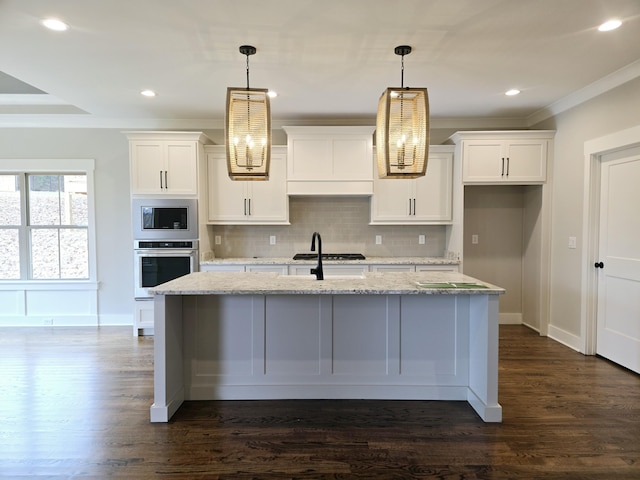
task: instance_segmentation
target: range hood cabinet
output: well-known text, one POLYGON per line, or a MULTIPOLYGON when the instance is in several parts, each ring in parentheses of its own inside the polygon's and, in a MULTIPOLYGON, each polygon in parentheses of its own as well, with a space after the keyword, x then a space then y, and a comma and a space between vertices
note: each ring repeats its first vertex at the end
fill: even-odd
POLYGON ((373 194, 373 178, 375 166, 373 155, 373 140, 374 126, 340 127, 295 127, 285 126, 283 128, 287 134, 288 156, 287 195, 304 195, 367 196, 373 194))

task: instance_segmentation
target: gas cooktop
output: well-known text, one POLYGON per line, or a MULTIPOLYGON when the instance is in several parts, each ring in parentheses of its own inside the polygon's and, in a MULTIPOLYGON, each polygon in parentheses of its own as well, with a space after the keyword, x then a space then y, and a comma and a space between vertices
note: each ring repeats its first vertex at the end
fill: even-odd
MULTIPOLYGON (((322 260, 365 260, 366 258, 363 254, 355 253, 322 253, 322 260)), ((318 255, 315 253, 299 253, 294 255, 293 260, 316 260, 318 255)))

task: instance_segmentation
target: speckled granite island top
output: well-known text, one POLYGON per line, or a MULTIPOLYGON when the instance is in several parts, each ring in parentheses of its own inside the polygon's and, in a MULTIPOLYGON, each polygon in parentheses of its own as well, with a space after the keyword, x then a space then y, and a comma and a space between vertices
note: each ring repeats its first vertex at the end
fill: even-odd
POLYGON ((379 294, 405 295, 415 294, 430 295, 439 294, 452 295, 461 294, 472 295, 501 294, 506 291, 501 288, 462 274, 450 272, 388 273, 365 273, 361 275, 337 276, 326 275, 321 282, 310 276, 289 276, 276 273, 204 272, 197 272, 176 279, 151 289, 152 293, 158 295, 246 295, 319 294, 337 295, 350 294, 358 295, 379 294))

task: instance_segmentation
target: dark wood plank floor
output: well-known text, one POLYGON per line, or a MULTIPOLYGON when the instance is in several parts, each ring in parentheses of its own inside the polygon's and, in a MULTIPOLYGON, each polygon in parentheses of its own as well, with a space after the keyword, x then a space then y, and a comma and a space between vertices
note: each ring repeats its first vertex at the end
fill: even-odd
POLYGON ((375 401, 256 401, 186 402, 170 424, 149 424, 149 407, 152 402, 152 337, 132 337, 130 328, 0 328, 0 478, 55 478, 272 479, 363 478, 400 479, 423 478, 460 479, 640 479, 640 377, 600 358, 583 356, 520 325, 500 328, 500 400, 505 420, 502 424, 484 424, 465 402, 375 401))

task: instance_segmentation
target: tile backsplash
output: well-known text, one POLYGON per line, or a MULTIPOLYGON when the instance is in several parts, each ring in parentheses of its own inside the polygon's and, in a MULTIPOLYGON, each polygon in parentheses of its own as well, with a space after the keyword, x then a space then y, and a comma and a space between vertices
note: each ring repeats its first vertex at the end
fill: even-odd
POLYGON ((220 236, 222 241, 220 245, 214 245, 214 255, 218 258, 245 257, 291 257, 296 253, 310 252, 312 232, 317 231, 322 235, 323 253, 362 253, 367 256, 385 256, 390 257, 413 256, 444 256, 446 240, 446 226, 378 225, 369 225, 370 211, 370 197, 336 197, 326 196, 312 197, 289 197, 290 225, 246 225, 208 226, 210 236, 213 245, 214 236, 220 236), (418 244, 419 235, 425 235, 425 245, 418 244), (375 244, 377 234, 381 236, 382 244, 375 244), (271 246, 270 239, 274 235, 277 243, 271 246))

